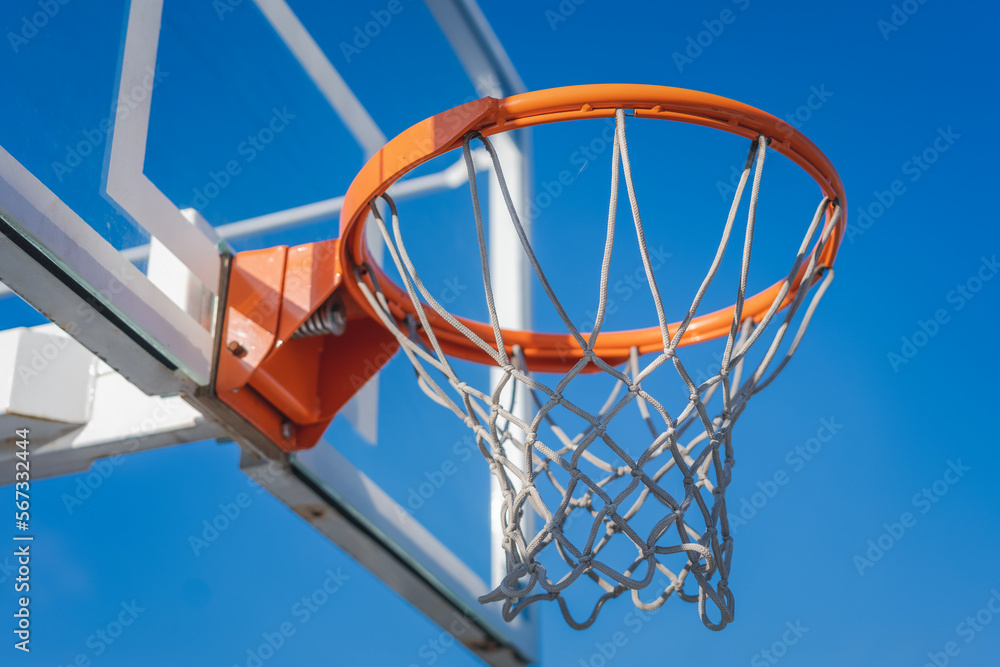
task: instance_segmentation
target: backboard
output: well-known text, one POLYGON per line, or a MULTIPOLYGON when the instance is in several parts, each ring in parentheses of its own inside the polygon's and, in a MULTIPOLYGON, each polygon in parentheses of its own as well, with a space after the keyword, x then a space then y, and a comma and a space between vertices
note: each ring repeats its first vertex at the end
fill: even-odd
MULTIPOLYGON (((505 576, 504 536, 494 520, 503 503, 471 436, 422 395, 406 362, 389 363, 393 348, 358 376, 334 367, 324 381, 362 387, 317 446, 288 454, 219 394, 220 359, 247 354, 243 345, 223 335, 239 253, 328 241, 338 234, 337 218, 352 179, 387 140, 424 118, 482 97, 507 97, 525 88, 482 14, 472 0, 427 0, 426 4, 395 3, 361 12, 274 0, 211 3, 119 1, 115 22, 104 14, 77 17, 95 26, 75 60, 45 45, 75 43, 75 24, 42 12, 11 45, 12 88, 26 103, 4 107, 0 135, 0 280, 98 359, 81 358, 80 388, 97 397, 71 414, 34 416, 60 425, 40 452, 40 475, 85 470, 95 459, 128 451, 215 437, 240 443, 241 469, 490 665, 525 664, 537 658, 536 615, 531 609, 505 623, 498 605, 477 602, 505 576), (137 435, 114 411, 126 401, 154 424, 137 435), (53 89, 75 100, 70 113, 51 101, 53 89), (168 420, 153 418, 162 401, 177 403, 168 420)), ((780 198, 760 199, 761 229, 751 234, 765 144, 753 129, 720 138, 707 120, 681 129, 645 122, 661 108, 623 107, 620 120, 638 145, 629 197, 611 198, 611 213, 633 216, 636 188, 649 229, 641 260, 619 252, 601 268, 602 227, 609 218, 607 165, 618 153, 616 111, 575 104, 576 121, 491 136, 506 179, 502 188, 483 149, 442 154, 392 185, 387 194, 407 207, 406 233, 416 240, 421 274, 437 300, 461 315, 484 319, 476 285, 482 257, 489 255, 493 286, 489 313, 506 329, 549 331, 560 318, 587 332, 595 326, 594 285, 603 285, 609 331, 649 327, 652 304, 640 295, 653 274, 667 286, 663 317, 680 320, 716 248, 718 227, 740 214, 766 271, 749 271, 732 252, 714 268, 722 278, 697 300, 713 311, 733 302, 727 282, 753 293, 781 278, 802 238, 786 230, 808 227, 816 184, 781 150, 769 162, 769 182, 784 181, 780 198), (503 224, 510 207, 520 212, 526 233, 539 235, 538 257, 554 270, 554 290, 567 297, 565 314, 532 305, 528 262, 512 227, 503 224), (482 191, 488 230, 477 254, 468 185, 482 191), (729 196, 756 163, 751 204, 729 196)), ((729 356, 699 347, 685 354, 692 371, 684 383, 652 377, 647 384, 670 398, 706 394, 729 356)), ((52 345, 50 328, 12 334, 26 358, 52 345)), ((375 224, 364 229, 372 261, 380 264, 383 245, 375 224)), ((529 394, 500 396, 513 414, 531 414, 529 394)), ((496 387, 503 369, 474 367, 469 376, 496 387)), ((602 391, 591 378, 575 380, 572 390, 587 399, 602 391)), ((642 423, 615 436, 634 443, 648 436, 642 423)), ((637 240, 610 240, 628 250, 637 240)))
MULTIPOLYGON (((426 479, 387 491, 362 472, 377 434, 378 376, 372 378, 318 447, 292 457, 276 451, 218 411, 204 393, 212 378, 227 258, 237 251, 333 238, 344 193, 359 167, 392 135, 423 116, 482 96, 520 93, 524 86, 473 0, 429 0, 426 4, 393 2, 373 11, 278 0, 200 2, 120 0, 97 7, 24 4, 25 20, 1 57, 9 100, 0 112, 0 306, 16 314, 22 298, 98 358, 80 366, 96 376, 96 396, 84 418, 59 431, 38 463, 38 476, 85 470, 94 459, 115 453, 211 437, 236 439, 244 448, 244 470, 491 665, 521 664, 536 659, 535 624, 530 618, 504 624, 497 610, 477 604, 491 574, 489 549, 444 542, 405 499, 426 479), (138 412, 153 410, 151 401, 188 401, 191 405, 140 437, 115 430, 114 399, 125 395, 138 412), (371 44, 418 37, 422 46, 403 61, 391 59, 371 44), (407 99, 407 106, 387 107, 387 100, 407 99), (65 57, 71 43, 76 57, 65 57)), ((393 193, 403 200, 455 188, 467 182, 463 165, 401 181, 393 193)), ((530 144, 524 132, 505 148, 526 176, 530 171, 530 144)), ((520 283, 509 282, 510 317, 524 318, 520 283)), ((465 442, 442 443, 442 462, 453 456, 467 461, 465 442)), ((437 500, 464 496, 456 480, 437 500)), ((478 506, 489 508, 489 487, 478 488, 478 506)), ((476 522, 489 545, 486 516, 476 522)), ((430 470, 432 482, 448 473, 430 470)), ((48 327, 38 335, 60 337, 48 327)))

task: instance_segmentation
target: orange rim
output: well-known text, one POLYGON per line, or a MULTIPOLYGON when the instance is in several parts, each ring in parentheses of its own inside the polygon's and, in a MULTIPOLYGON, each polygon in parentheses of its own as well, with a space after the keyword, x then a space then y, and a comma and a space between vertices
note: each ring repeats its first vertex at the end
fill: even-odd
MULTIPOLYGON (((614 117, 617 109, 631 110, 636 117, 662 119, 711 127, 754 140, 761 134, 770 139, 769 146, 797 164, 814 179, 831 202, 826 214, 829 225, 836 203, 842 211, 819 260, 821 266, 832 267, 846 227, 847 213, 843 184, 831 162, 805 135, 780 119, 748 105, 708 93, 661 86, 628 84, 571 86, 532 92, 501 99, 483 98, 443 112, 414 125, 387 143, 361 170, 347 191, 340 221, 342 267, 367 265, 374 271, 394 315, 415 314, 409 295, 370 260, 362 232, 371 201, 385 193, 392 184, 421 164, 461 146, 466 135, 477 130, 485 136, 553 122, 614 117)), ((555 373, 569 369, 584 355, 570 333, 548 333, 503 329, 503 338, 509 354, 515 345, 521 346, 528 369, 555 373)), ((659 325, 643 329, 601 333, 594 352, 609 364, 625 363, 633 346, 642 354, 659 351, 663 346, 659 325)), ((494 361, 429 307, 426 316, 447 355, 491 365, 494 361)), ((694 318, 678 345, 682 346, 729 335, 735 305, 694 318)), ((778 295, 783 280, 744 301, 742 319, 760 319, 778 295)), ((485 341, 494 340, 492 328, 486 323, 456 318, 485 341)), ((354 280, 347 279, 346 286, 371 317, 378 317, 354 280)), ((804 272, 804 264, 782 304, 782 309, 794 298, 804 272)))

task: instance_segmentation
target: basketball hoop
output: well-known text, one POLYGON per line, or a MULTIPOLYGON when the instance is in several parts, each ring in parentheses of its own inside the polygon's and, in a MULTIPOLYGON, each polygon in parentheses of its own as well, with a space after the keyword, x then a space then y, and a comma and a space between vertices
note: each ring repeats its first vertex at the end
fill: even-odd
MULTIPOLYGON (((617 84, 575 86, 532 92, 503 99, 483 98, 441 113, 407 129, 391 141, 363 167, 346 194, 340 228, 342 267, 370 265, 395 318, 416 312, 407 293, 368 259, 363 230, 371 202, 383 195, 394 182, 423 163, 462 146, 465 136, 477 132, 485 138, 507 131, 549 123, 588 119, 614 118, 617 110, 630 110, 636 118, 662 119, 706 126, 755 140, 764 135, 769 147, 788 157, 814 179, 830 202, 825 212, 828 225, 836 209, 844 207, 843 185, 831 162, 806 136, 780 119, 747 105, 707 93, 659 86, 617 84)), ((504 340, 509 352, 515 344, 522 347, 528 366, 538 372, 568 371, 583 355, 579 342, 570 334, 504 331, 504 340)), ((641 355, 663 348, 661 327, 653 326, 639 331, 605 332, 593 352, 613 365, 626 363, 631 347, 638 347, 641 355)), ((445 352, 460 358, 491 364, 494 359, 434 310, 426 314, 445 352)), ((712 339, 729 334, 736 306, 692 318, 678 347, 712 339)), ((759 319, 768 311, 782 286, 780 282, 744 301, 741 317, 759 319)), ((818 263, 831 268, 844 232, 846 216, 842 215, 818 263)), ((491 325, 455 317, 460 324, 481 339, 493 339, 491 325)), ((803 276, 797 274, 780 307, 788 306, 803 276)), ((360 290, 348 280, 348 287, 361 304, 367 303, 360 290)), ((368 308, 370 316, 378 316, 374 308, 368 308)), ((680 322, 670 325, 676 331, 680 322)))
POLYGON ((728 585, 733 543, 724 499, 734 461, 731 430, 750 398, 773 381, 794 353, 818 303, 833 277, 832 267, 846 224, 844 188, 830 161, 797 129, 755 108, 714 95, 666 87, 635 85, 590 85, 533 92, 501 100, 485 98, 442 113, 413 126, 388 143, 363 168, 347 192, 341 218, 339 260, 351 298, 391 334, 414 367, 421 387, 434 401, 450 409, 470 427, 505 497, 500 517, 509 574, 482 602, 502 601, 508 621, 536 600, 556 600, 570 626, 583 629, 593 623, 603 603, 628 591, 639 609, 656 609, 673 594, 698 605, 700 617, 708 628, 720 630, 734 619, 734 600, 728 585), (502 132, 549 123, 596 118, 615 118, 611 199, 597 319, 591 332, 578 331, 558 300, 521 224, 489 137, 502 132), (752 142, 714 261, 682 320, 668 323, 648 252, 631 171, 626 136, 626 115, 702 125, 745 137, 752 142), (468 166, 489 322, 478 322, 449 313, 424 286, 402 240, 397 207, 385 191, 398 179, 431 158, 462 148, 468 166), (537 279, 566 327, 562 333, 501 329, 492 296, 490 272, 471 150, 476 141, 489 152, 511 222, 537 279), (819 184, 823 196, 784 278, 754 296, 745 295, 761 175, 767 151, 775 150, 793 161, 819 184), (603 332, 620 172, 624 175, 642 262, 659 321, 641 330, 603 332), (733 306, 699 316, 698 307, 718 270, 751 174, 752 184, 737 296, 733 306), (725 337, 725 349, 718 374, 697 386, 679 358, 679 347, 725 337), (575 404, 563 395, 567 385, 582 373, 606 373, 615 380, 611 395, 599 409, 575 404), (650 373, 670 362, 690 393, 685 407, 675 412, 643 388, 650 373), (635 404, 651 435, 638 452, 615 441, 606 427, 631 404, 635 404), (571 614, 563 593, 573 582, 590 580, 603 589, 590 614, 580 621, 571 614), (473 388, 455 374, 452 359, 468 360, 501 368, 501 379, 494 387, 473 388), (395 283, 370 257, 362 230, 369 219, 379 228, 402 284, 395 283), (537 411, 532 420, 521 419, 500 399, 507 384, 531 393, 537 411), (601 560, 607 545, 621 536, 635 549, 634 560, 623 568, 601 560), (647 499, 663 513, 643 535, 631 524, 647 499), (567 410, 588 424, 574 437, 556 425, 556 410, 567 410), (588 516, 592 526, 586 539, 574 541, 565 533, 573 516, 588 516), (768 333, 771 340, 760 364, 744 368, 748 351, 768 333), (540 557, 556 552, 567 572, 551 578, 540 557), (525 534, 522 518, 529 507, 545 521, 535 534, 525 534), (768 372, 788 331, 797 328, 782 359, 768 372), (671 475, 680 477, 684 496, 664 488, 671 475), (722 395, 721 407, 710 414, 708 406, 714 394, 722 395), (510 460, 511 447, 524 456, 523 465, 510 460), (557 381, 547 384, 539 374, 558 373, 557 381), (388 205, 388 220, 376 204, 382 198, 388 205), (549 429, 556 441, 540 438, 542 427, 549 429), (652 599, 639 594, 652 587, 660 574, 652 599), (644 354, 655 357, 644 366, 639 363, 644 354))

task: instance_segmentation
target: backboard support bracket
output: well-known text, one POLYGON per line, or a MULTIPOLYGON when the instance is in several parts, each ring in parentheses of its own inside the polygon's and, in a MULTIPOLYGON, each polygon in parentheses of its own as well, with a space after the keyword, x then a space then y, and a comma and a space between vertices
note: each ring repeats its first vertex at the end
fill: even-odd
POLYGON ((290 247, 282 246, 237 254, 228 265, 225 307, 218 313, 224 324, 217 340, 217 361, 212 386, 217 397, 287 452, 315 446, 338 411, 358 392, 399 349, 392 334, 363 312, 343 287, 339 256, 339 241, 331 240, 290 247), (312 315, 331 300, 347 324, 341 332, 297 335, 312 315))

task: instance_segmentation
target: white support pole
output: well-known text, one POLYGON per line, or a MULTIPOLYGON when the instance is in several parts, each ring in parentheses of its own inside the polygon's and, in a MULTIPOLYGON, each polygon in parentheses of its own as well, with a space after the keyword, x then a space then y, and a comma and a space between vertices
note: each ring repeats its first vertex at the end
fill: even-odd
MULTIPOLYGON (((506 329, 525 330, 531 328, 530 266, 514 227, 503 194, 495 176, 491 174, 489 187, 488 218, 491 276, 499 324, 506 329)), ((515 209, 529 239, 531 235, 531 221, 529 216, 530 186, 530 163, 527 138, 519 143, 512 134, 495 135, 491 140, 497 153, 515 209)), ((507 573, 505 553, 503 547, 504 536, 498 519, 502 509, 503 499, 498 482, 492 481, 490 510, 491 540, 491 581, 496 587, 507 573)), ((522 384, 514 392, 514 383, 509 383, 502 394, 501 405, 510 405, 513 391, 512 415, 529 423, 533 414, 530 395, 522 384)), ((516 466, 523 469, 524 455, 512 442, 504 445, 505 456, 516 466)), ((534 513, 527 504, 521 526, 525 535, 533 535, 534 513)), ((490 368, 490 386, 494 387, 504 377, 501 368, 490 368)), ((512 435, 523 442, 525 433, 512 426, 512 435)), ((515 489, 521 489, 515 479, 515 489)))
MULTIPOLYGON (((475 0, 424 0, 442 29, 479 94, 483 96, 502 97, 524 92, 524 84, 475 0)), ((490 175, 488 217, 491 271, 499 324, 506 329, 531 329, 530 268, 510 219, 503 196, 495 177, 490 175)), ((531 234, 529 206, 531 200, 532 164, 530 130, 521 130, 492 137, 516 211, 529 238, 531 234)), ((503 500, 495 480, 491 492, 490 520, 491 532, 491 581, 495 587, 506 574, 506 558, 503 549, 503 537, 498 520, 503 500)), ((516 393, 512 413, 526 421, 532 413, 530 397, 523 389, 516 393)), ((517 465, 523 465, 523 455, 511 445, 504 450, 508 458, 517 465)), ((524 516, 522 527, 526 535, 532 533, 533 514, 529 509, 524 516)), ((491 387, 502 377, 499 369, 491 369, 491 387)), ((512 386, 508 386, 501 404, 508 405, 512 386)))

